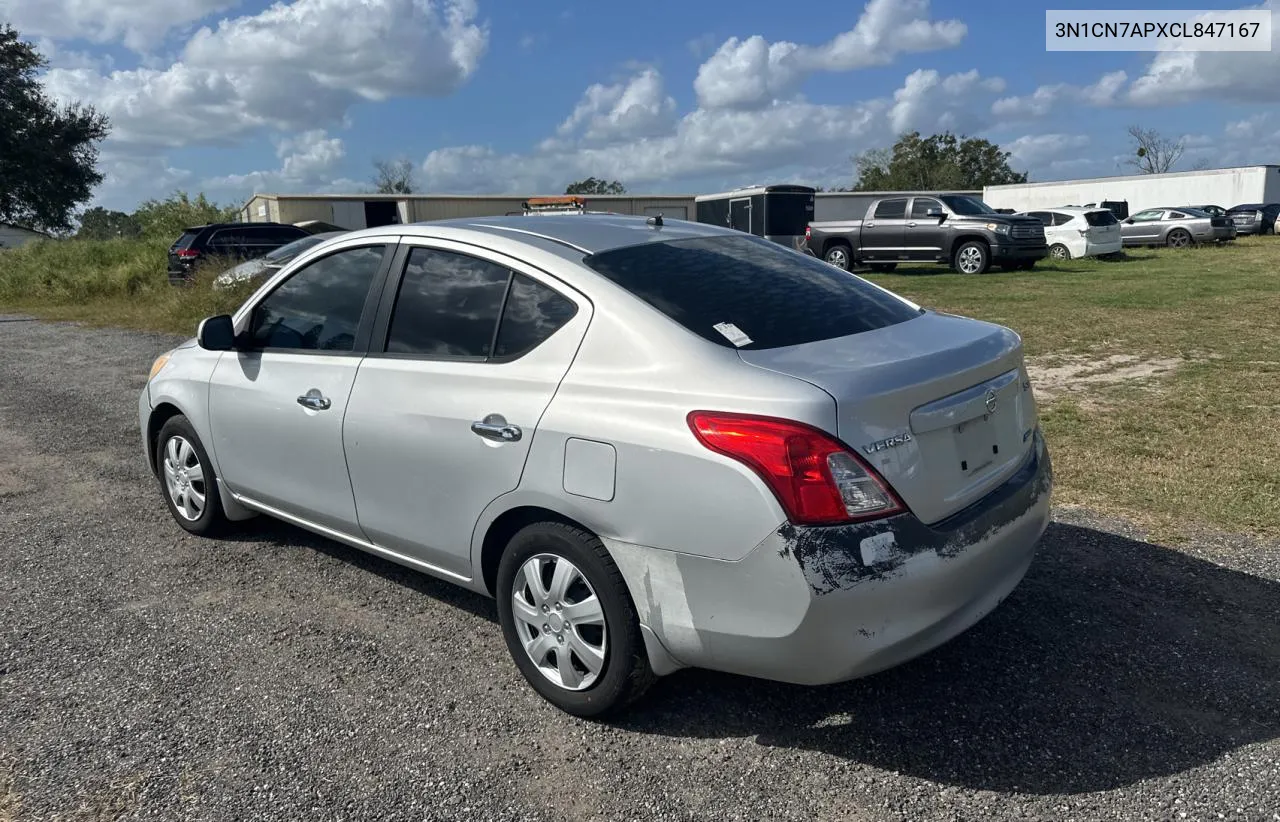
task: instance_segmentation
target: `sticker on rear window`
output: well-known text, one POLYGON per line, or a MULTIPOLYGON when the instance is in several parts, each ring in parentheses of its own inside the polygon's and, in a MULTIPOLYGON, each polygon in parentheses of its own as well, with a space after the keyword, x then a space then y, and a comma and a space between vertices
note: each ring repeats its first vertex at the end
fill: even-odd
POLYGON ((752 343, 752 339, 734 324, 726 322, 722 322, 714 325, 713 327, 730 342, 737 347, 741 347, 752 343))

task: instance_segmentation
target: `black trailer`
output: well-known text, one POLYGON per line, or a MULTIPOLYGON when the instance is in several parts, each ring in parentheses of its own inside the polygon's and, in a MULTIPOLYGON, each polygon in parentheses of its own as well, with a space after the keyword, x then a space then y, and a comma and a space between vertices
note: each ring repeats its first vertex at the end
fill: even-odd
POLYGON ((729 227, 759 236, 792 248, 798 248, 803 241, 807 225, 814 220, 815 188, 797 185, 769 185, 743 188, 724 193, 696 196, 695 201, 696 222, 729 227))

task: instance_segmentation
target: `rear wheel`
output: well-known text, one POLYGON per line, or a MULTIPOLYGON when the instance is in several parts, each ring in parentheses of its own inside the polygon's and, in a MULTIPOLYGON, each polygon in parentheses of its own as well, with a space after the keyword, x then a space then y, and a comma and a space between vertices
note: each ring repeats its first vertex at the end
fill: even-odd
POLYGON ((960 273, 967 274, 982 274, 988 270, 990 263, 989 249, 985 243, 978 241, 971 241, 963 244, 955 252, 953 260, 953 268, 960 273))
POLYGON ((1167 246, 1173 248, 1184 248, 1190 246, 1192 242, 1192 237, 1185 229, 1175 229, 1169 233, 1166 242, 1167 246))
POLYGON ((1049 251, 1049 255, 1052 259, 1059 260, 1070 260, 1072 255, 1067 247, 1061 243, 1050 246, 1049 251))
POLYGON ((499 565, 496 590, 500 623, 511 655, 529 684, 544 698, 566 712, 583 717, 598 717, 622 709, 639 698, 655 680, 640 632, 638 616, 621 575, 599 538, 575 526, 558 522, 540 522, 525 527, 511 539, 499 565))
POLYGON ((870 263, 869 268, 874 272, 886 273, 894 271, 897 267, 897 263, 870 263))
POLYGON ((825 262, 836 267, 847 271, 851 269, 852 265, 851 247, 843 243, 834 243, 826 251, 823 258, 825 262))

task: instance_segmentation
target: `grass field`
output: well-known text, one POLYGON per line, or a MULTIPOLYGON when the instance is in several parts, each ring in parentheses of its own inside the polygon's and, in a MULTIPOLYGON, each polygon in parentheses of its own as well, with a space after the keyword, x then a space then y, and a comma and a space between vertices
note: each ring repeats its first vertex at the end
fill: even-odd
MULTIPOLYGON (((1164 539, 1175 539, 1200 525, 1259 535, 1280 535, 1280 237, 1244 238, 1229 246, 1178 250, 1133 250, 1121 261, 1042 262, 1034 270, 965 277, 931 265, 873 277, 877 282, 932 308, 1009 325, 1023 336, 1058 476, 1057 501, 1132 519, 1164 539)), ((165 243, 130 241, 87 243, 75 241, 0 252, 0 311, 191 335, 200 318, 232 309, 245 295, 244 290, 219 294, 206 287, 172 289, 163 276, 165 243)))

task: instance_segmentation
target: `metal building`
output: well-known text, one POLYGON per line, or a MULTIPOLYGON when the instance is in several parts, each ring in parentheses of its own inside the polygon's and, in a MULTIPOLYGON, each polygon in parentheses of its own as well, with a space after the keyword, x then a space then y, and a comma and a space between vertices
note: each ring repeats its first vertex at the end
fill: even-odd
MULTIPOLYGON (((277 222, 295 224, 313 220, 352 230, 361 228, 463 217, 495 216, 522 212, 523 205, 532 195, 395 195, 371 194, 255 194, 241 209, 241 219, 250 222, 277 222)), ((634 215, 650 216, 661 214, 667 219, 693 219, 694 195, 625 195, 585 195, 587 209, 634 215)))
POLYGON ((1157 174, 1147 174, 1064 181, 986 186, 983 198, 992 208, 1009 208, 1020 211, 1115 201, 1127 201, 1130 214, 1149 208, 1164 206, 1218 205, 1226 209, 1240 204, 1280 202, 1280 164, 1157 174))

